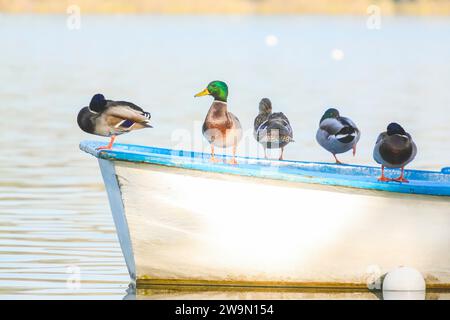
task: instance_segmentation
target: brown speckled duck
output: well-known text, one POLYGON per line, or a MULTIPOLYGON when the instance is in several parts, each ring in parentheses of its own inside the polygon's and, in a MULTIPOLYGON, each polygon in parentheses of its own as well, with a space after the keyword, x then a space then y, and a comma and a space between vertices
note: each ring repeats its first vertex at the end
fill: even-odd
POLYGON ((215 157, 214 146, 224 148, 233 147, 233 154, 232 158, 228 163, 233 164, 237 164, 236 158, 235 158, 237 145, 242 137, 242 128, 239 120, 235 115, 228 111, 227 99, 228 95, 228 87, 224 81, 214 81, 209 83, 206 89, 195 95, 197 97, 208 95, 212 96, 214 100, 206 116, 202 129, 203 134, 210 144, 211 148, 211 161, 215 162, 219 161, 215 157))
POLYGON ((254 136, 257 141, 263 145, 265 158, 267 158, 267 154, 266 149, 279 148, 281 149, 279 160, 283 160, 284 147, 291 142, 293 142, 293 130, 287 117, 282 112, 272 113, 272 102, 267 98, 263 98, 259 105, 259 113, 254 122, 254 136))

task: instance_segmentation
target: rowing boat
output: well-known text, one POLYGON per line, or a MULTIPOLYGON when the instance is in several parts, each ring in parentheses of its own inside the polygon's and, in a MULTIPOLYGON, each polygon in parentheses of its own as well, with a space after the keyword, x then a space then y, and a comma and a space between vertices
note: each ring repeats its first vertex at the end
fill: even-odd
MULTIPOLYGON (((118 236, 131 279, 139 288, 148 285, 286 287, 379 288, 383 275, 393 268, 404 265, 416 268, 424 277, 428 288, 450 288, 450 167, 439 171, 405 170, 405 176, 410 183, 379 182, 380 168, 368 166, 296 161, 275 161, 239 156, 237 165, 210 162, 208 154, 196 152, 115 143, 113 150, 96 150, 102 142, 84 141, 79 145, 82 150, 98 158, 118 236)), ((393 170, 388 170, 387 175, 399 175, 393 170)), ((225 160, 228 156, 217 156, 225 160)))

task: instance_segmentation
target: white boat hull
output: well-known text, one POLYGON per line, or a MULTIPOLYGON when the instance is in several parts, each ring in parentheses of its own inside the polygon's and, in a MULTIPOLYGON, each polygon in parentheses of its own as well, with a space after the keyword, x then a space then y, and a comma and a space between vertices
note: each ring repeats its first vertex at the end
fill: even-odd
POLYGON ((404 265, 416 268, 424 275, 428 287, 450 288, 450 202, 448 197, 437 197, 396 194, 339 187, 323 186, 206 172, 162 166, 99 159, 121 245, 131 277, 138 285, 153 284, 184 284, 353 287, 379 288, 380 277, 393 268, 404 265))

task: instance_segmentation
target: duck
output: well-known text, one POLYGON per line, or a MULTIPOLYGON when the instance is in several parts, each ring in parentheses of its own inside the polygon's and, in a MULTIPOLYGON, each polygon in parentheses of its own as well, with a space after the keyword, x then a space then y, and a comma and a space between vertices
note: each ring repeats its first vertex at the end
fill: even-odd
POLYGON ((283 160, 284 149, 286 145, 293 141, 293 130, 287 117, 282 112, 272 113, 272 104, 269 98, 263 98, 259 104, 259 112, 254 121, 254 138, 263 146, 265 159, 267 159, 267 148, 271 149, 274 148, 281 149, 279 160, 283 160))
POLYGON ((374 160, 379 164, 381 164, 381 175, 377 180, 384 182, 390 181, 405 182, 405 183, 409 182, 404 175, 404 167, 408 164, 413 161, 417 153, 417 147, 410 134, 405 131, 402 126, 394 122, 388 125, 386 131, 381 133, 378 137, 374 148, 373 155, 374 160), (401 175, 397 178, 392 179, 385 177, 384 172, 385 167, 388 168, 401 168, 401 175))
POLYGON ((103 94, 95 94, 91 100, 89 106, 83 108, 78 112, 77 122, 81 130, 87 133, 100 136, 110 137, 110 141, 108 145, 98 147, 97 150, 111 150, 117 136, 135 130, 146 128, 153 128, 150 124, 151 114, 145 111, 140 107, 130 102, 106 100, 103 94))
POLYGON ((340 114, 338 110, 334 108, 328 108, 325 112, 320 120, 319 127, 316 134, 316 139, 321 146, 328 151, 333 154, 336 164, 342 164, 335 155, 347 152, 351 149, 353 149, 353 157, 356 153, 356 147, 361 135, 360 131, 352 120, 348 118, 340 116, 340 114))
POLYGON ((194 97, 198 97, 210 95, 214 98, 213 102, 207 114, 202 127, 202 132, 204 136, 209 143, 211 148, 211 162, 218 162, 215 153, 214 147, 228 148, 232 146, 232 159, 226 162, 230 164, 237 164, 236 155, 237 146, 242 137, 242 127, 238 118, 232 113, 228 111, 228 106, 227 102, 228 96, 228 87, 226 83, 222 81, 217 80, 209 83, 205 89, 195 95, 194 97))

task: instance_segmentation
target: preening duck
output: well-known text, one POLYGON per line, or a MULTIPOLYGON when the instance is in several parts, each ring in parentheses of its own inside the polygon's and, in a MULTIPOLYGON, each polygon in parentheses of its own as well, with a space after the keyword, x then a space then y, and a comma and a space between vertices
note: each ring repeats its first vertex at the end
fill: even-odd
POLYGON ((212 96, 214 100, 206 116, 202 129, 203 134, 210 144, 211 148, 211 161, 216 162, 214 146, 225 148, 232 147, 233 157, 228 163, 233 164, 237 164, 236 158, 235 158, 237 145, 242 137, 242 128, 239 120, 235 115, 228 111, 227 99, 228 97, 228 87, 224 81, 213 81, 208 84, 207 88, 195 95, 197 97, 208 95, 212 96))
POLYGON ((333 108, 330 108, 325 112, 320 121, 319 128, 316 134, 316 139, 321 146, 331 153, 332 153, 337 164, 342 163, 337 159, 336 154, 341 154, 353 149, 353 155, 356 155, 356 146, 360 138, 360 131, 354 123, 353 121, 345 117, 341 117, 338 110, 333 108))
POLYGON ((287 117, 282 112, 272 113, 272 103, 268 98, 264 98, 260 101, 259 108, 259 113, 254 122, 254 136, 257 141, 263 145, 265 158, 267 158, 267 154, 266 149, 281 149, 279 160, 283 160, 284 147, 289 143, 293 141, 293 130, 287 117))
POLYGON ((373 152, 373 157, 376 162, 382 165, 382 173, 378 180, 381 181, 388 181, 409 182, 404 176, 404 167, 412 161, 413 161, 417 153, 417 148, 410 134, 405 131, 398 123, 390 123, 387 128, 387 130, 379 135, 373 152), (391 179, 384 176, 384 167, 391 168, 401 168, 401 175, 397 178, 391 179))
POLYGON ((151 115, 138 106, 130 102, 106 100, 102 94, 95 94, 91 100, 89 106, 81 109, 78 115, 77 120, 79 127, 84 131, 88 133, 100 136, 111 137, 109 144, 98 148, 99 149, 112 149, 116 136, 135 130, 145 128, 152 128, 150 121, 151 115))

